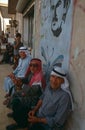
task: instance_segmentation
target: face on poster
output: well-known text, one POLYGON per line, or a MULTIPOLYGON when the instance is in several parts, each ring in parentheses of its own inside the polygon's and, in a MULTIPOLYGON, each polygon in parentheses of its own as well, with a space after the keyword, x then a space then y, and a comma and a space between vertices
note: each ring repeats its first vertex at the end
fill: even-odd
POLYGON ((41 38, 40 43, 41 55, 42 59, 47 63, 45 64, 49 64, 51 65, 55 64, 63 66, 66 70, 67 69, 69 64, 69 58, 70 42, 71 36, 72 22, 72 0, 42 0, 41 13, 41 38))
POLYGON ((52 31, 54 36, 56 37, 60 37, 58 36, 60 35, 62 31, 63 25, 65 23, 66 17, 70 4, 70 0, 57 0, 59 1, 55 0, 50 0, 50 5, 52 13, 52 18, 51 27, 51 31, 52 31))

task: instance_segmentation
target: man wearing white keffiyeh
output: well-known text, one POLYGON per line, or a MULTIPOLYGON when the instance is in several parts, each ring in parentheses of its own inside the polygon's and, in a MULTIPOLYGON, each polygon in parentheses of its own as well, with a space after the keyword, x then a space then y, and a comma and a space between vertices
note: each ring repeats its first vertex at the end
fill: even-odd
POLYGON ((60 67, 54 67, 50 75, 50 83, 46 88, 44 93, 40 98, 40 99, 35 107, 32 111, 30 111, 28 115, 29 115, 28 121, 31 123, 31 128, 27 128, 30 130, 39 130, 37 129, 42 130, 62 130, 64 129, 64 125, 69 115, 73 109, 73 103, 71 93, 69 87, 69 83, 67 79, 66 78, 66 74, 62 68, 60 67), (37 115, 35 117, 35 114, 37 111, 37 115))
POLYGON ((56 67, 52 70, 51 75, 56 75, 54 76, 60 77, 64 79, 64 83, 62 84, 61 85, 61 89, 68 93, 70 97, 71 101, 72 108, 72 112, 74 108, 73 102, 72 95, 70 91, 69 85, 69 81, 67 80, 65 71, 60 67, 56 67))
POLYGON ((31 59, 32 59, 30 54, 29 53, 29 52, 26 47, 22 46, 24 47, 20 47, 19 50, 19 56, 20 54, 19 62, 17 68, 6 77, 4 81, 4 88, 8 95, 9 91, 14 84, 13 80, 16 78, 21 78, 25 77, 25 74, 27 70, 31 59))

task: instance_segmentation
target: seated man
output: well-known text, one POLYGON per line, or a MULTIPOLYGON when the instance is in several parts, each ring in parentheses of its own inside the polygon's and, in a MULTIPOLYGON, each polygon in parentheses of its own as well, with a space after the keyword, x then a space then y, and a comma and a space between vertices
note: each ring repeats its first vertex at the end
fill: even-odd
POLYGON ((26 47, 20 47, 19 52, 20 57, 19 62, 19 63, 16 69, 5 78, 4 83, 4 88, 7 93, 9 93, 9 91, 12 87, 13 85, 14 87, 14 79, 18 78, 22 78, 25 77, 25 74, 29 65, 31 58, 31 57, 26 47))
POLYGON ((50 84, 46 89, 44 93, 40 98, 40 99, 34 109, 28 113, 28 123, 30 123, 29 128, 28 126, 28 130, 56 130, 54 129, 58 130, 62 130, 61 129, 63 130, 64 124, 67 119, 68 116, 72 110, 73 109, 72 98, 71 94, 69 90, 69 84, 66 78, 66 75, 64 71, 59 67, 55 67, 52 71, 50 77, 50 84))
POLYGON ((13 47, 9 42, 6 46, 6 49, 3 55, 3 57, 1 61, 0 60, 0 64, 3 63, 12 63, 13 61, 13 47))
POLYGON ((33 109, 33 108, 36 104, 39 99, 40 95, 41 95, 45 88, 45 83, 46 85, 44 77, 42 70, 42 62, 41 60, 37 58, 33 58, 30 62, 30 64, 26 73, 26 77, 22 79, 21 80, 22 83, 24 83, 22 88, 20 91, 19 88, 18 89, 19 91, 16 91, 13 95, 11 99, 11 100, 10 104, 13 111, 12 116, 14 120, 15 120, 17 124, 13 124, 6 127, 8 128, 5 129, 10 130, 14 130, 16 128, 20 128, 20 127, 24 128, 28 126, 28 114, 29 110, 33 109))

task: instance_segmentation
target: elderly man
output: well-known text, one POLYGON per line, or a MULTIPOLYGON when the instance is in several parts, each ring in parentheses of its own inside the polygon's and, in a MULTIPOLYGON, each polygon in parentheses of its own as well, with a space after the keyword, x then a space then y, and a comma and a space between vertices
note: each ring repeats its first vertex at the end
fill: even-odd
POLYGON ((64 71, 59 67, 55 67, 52 71, 50 77, 50 84, 46 89, 44 93, 41 97, 34 109, 28 113, 28 122, 31 124, 30 127, 27 129, 32 130, 59 130, 63 129, 64 124, 67 119, 68 115, 69 115, 73 108, 72 99, 71 94, 69 90, 69 84, 66 78, 66 75, 64 71), (36 116, 35 114, 36 112, 36 116))
POLYGON ((4 87, 6 92, 9 93, 9 91, 13 85, 14 85, 13 80, 17 78, 21 78, 25 77, 25 74, 29 65, 31 58, 30 54, 29 53, 29 52, 26 47, 20 47, 19 50, 20 60, 19 58, 19 63, 16 69, 5 78, 4 83, 4 87))

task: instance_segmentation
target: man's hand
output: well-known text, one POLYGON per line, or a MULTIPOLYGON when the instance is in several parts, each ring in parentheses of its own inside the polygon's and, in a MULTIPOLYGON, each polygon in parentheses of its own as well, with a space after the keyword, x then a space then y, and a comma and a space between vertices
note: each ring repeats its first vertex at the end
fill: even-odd
POLYGON ((21 90, 22 86, 22 82, 20 78, 14 78, 16 79, 12 79, 12 80, 16 87, 16 90, 21 90))
POLYGON ((28 114, 29 118, 35 115, 35 111, 33 110, 31 110, 28 114))
POLYGON ((35 116, 30 116, 28 119, 29 122, 32 123, 36 123, 40 122, 40 118, 39 118, 35 116))
POLYGON ((12 79, 16 78, 14 77, 16 76, 12 73, 11 72, 8 76, 12 79))
POLYGON ((34 123, 42 123, 47 124, 47 122, 46 118, 42 118, 34 116, 29 116, 28 121, 33 124, 34 123))
POLYGON ((18 86, 22 86, 22 84, 23 84, 21 79, 19 78, 17 78, 16 81, 17 81, 16 84, 18 86))

